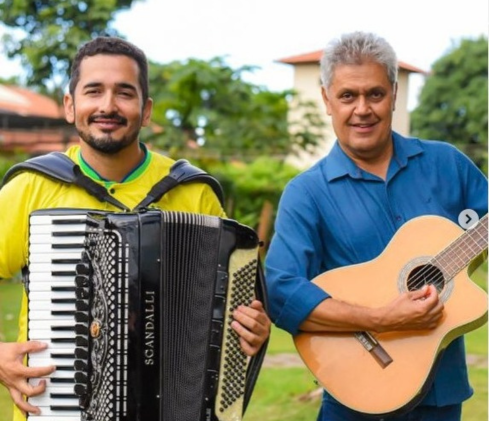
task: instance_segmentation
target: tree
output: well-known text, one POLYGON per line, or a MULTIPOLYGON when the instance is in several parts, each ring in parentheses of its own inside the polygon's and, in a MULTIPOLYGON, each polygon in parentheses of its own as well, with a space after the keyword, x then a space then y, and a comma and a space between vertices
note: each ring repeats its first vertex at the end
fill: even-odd
POLYGON ((419 97, 419 106, 411 113, 411 133, 416 136, 433 139, 442 139, 454 144, 467 154, 482 169, 487 171, 488 112, 488 41, 486 37, 481 37, 477 39, 463 39, 449 52, 434 63, 431 74, 427 79, 419 97))
POLYGON ((68 80, 68 75, 70 64, 80 45, 97 35, 117 35, 116 29, 110 28, 109 24, 117 11, 130 8, 133 2, 138 0, 59 0, 55 1, 47 0, 0 0, 0 21, 12 30, 2 38, 5 52, 9 58, 20 57, 23 67, 27 70, 26 83, 31 86, 37 86, 45 93, 52 93, 59 97, 68 80))
POLYGON ((151 143, 175 156, 191 155, 195 158, 226 160, 238 159, 250 161, 261 155, 273 156, 282 159, 298 147, 303 150, 315 147, 319 139, 319 129, 323 124, 317 109, 311 105, 301 121, 288 121, 290 100, 294 95, 293 91, 273 92, 243 81, 243 73, 255 70, 250 65, 235 69, 230 68, 222 58, 217 57, 208 61, 190 59, 184 62, 175 61, 164 65, 151 62, 150 69, 151 95, 154 100, 153 120, 163 130, 152 135, 151 143))

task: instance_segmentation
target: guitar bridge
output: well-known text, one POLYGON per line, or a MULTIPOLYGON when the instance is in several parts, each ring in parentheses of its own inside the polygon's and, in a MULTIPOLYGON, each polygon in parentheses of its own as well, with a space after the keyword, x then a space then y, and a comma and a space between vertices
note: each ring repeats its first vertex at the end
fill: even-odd
POLYGON ((387 352, 375 338, 368 332, 365 331, 361 332, 355 332, 354 335, 355 337, 373 357, 379 364, 382 368, 386 368, 393 360, 387 352))

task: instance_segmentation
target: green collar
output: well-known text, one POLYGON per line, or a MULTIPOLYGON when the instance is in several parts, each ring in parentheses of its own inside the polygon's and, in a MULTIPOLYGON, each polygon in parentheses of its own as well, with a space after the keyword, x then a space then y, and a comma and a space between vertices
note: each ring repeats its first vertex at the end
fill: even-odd
MULTIPOLYGON (((139 144, 144 153, 144 159, 124 177, 121 183, 129 182, 134 180, 140 176, 145 170, 148 166, 151 160, 151 155, 148 151, 146 146, 142 143, 139 144)), ((118 183, 114 181, 108 180, 102 177, 84 160, 80 150, 78 152, 78 157, 79 165, 83 172, 84 173, 91 178, 96 181, 103 182, 106 188, 118 183)))

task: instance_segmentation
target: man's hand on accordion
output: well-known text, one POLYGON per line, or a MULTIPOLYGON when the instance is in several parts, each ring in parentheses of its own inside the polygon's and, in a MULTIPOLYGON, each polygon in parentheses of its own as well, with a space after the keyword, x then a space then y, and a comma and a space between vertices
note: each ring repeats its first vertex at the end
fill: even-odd
POLYGON ((39 367, 24 367, 23 360, 26 354, 42 351, 47 347, 45 343, 34 341, 29 342, 13 343, 0 343, 0 354, 2 357, 0 360, 0 382, 8 389, 12 399, 19 409, 25 412, 39 414, 39 408, 35 407, 24 400, 24 396, 31 397, 43 393, 46 387, 46 382, 42 379, 37 385, 29 384, 28 378, 40 378, 48 375, 55 371, 55 366, 39 367))
POLYGON ((240 344, 243 351, 246 355, 251 356, 255 355, 258 352, 269 336, 270 332, 271 322, 263 307, 263 304, 259 300, 255 300, 248 306, 239 306, 233 313, 234 320, 231 325, 233 329, 237 332, 240 337, 240 344))

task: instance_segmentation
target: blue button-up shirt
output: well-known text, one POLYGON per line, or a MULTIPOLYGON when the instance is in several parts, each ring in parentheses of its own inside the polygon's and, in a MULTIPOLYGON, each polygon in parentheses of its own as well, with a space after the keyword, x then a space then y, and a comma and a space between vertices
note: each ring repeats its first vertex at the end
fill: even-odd
MULTIPOLYGON (((277 326, 294 334, 298 333, 299 327, 317 305, 329 297, 328 293, 309 281, 327 270, 368 261, 380 255, 398 229, 408 220, 423 215, 439 215, 457 223, 460 212, 466 209, 474 209, 481 217, 488 212, 487 179, 469 159, 448 143, 407 138, 393 132, 394 153, 384 180, 359 168, 336 143, 328 156, 292 180, 285 189, 281 198, 275 225, 275 232, 266 258, 266 278, 272 319, 277 326)), ((452 343, 444 353, 431 391, 426 397, 423 403, 442 405, 461 402, 473 393, 468 384, 463 339, 459 338, 452 343)))

